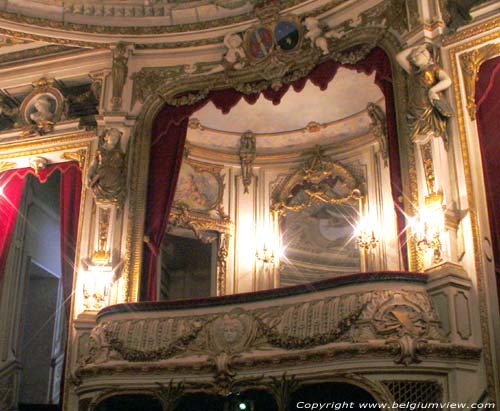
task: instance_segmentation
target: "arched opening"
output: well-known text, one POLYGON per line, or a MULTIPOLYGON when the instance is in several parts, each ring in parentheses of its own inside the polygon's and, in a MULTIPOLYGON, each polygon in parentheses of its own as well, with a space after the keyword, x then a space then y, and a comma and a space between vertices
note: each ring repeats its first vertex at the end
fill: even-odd
MULTIPOLYGON (((146 218, 146 246, 144 250, 143 271, 141 279, 141 300, 154 300, 158 298, 160 264, 156 259, 161 253, 162 243, 168 223, 169 212, 174 201, 176 185, 181 167, 184 146, 190 117, 210 102, 223 113, 227 113, 242 99, 251 104, 255 103, 260 95, 278 105, 291 86, 295 91, 301 92, 308 80, 324 91, 341 66, 339 63, 327 60, 316 67, 308 76, 284 85, 279 90, 269 89, 251 94, 243 94, 232 89, 210 91, 207 98, 188 106, 166 106, 159 112, 153 125, 151 147, 146 218)), ((381 89, 385 98, 385 109, 388 146, 388 160, 390 167, 391 205, 395 214, 395 226, 393 238, 397 237, 397 233, 403 233, 405 225, 401 204, 402 186, 400 170, 391 69, 390 61, 384 51, 375 48, 363 60, 355 64, 348 64, 343 67, 367 74, 375 73, 375 82, 381 89)), ((402 266, 407 268, 404 234, 399 237, 399 253, 395 259, 397 262, 393 269, 398 269, 402 266)), ((241 292, 237 289, 226 290, 225 279, 217 275, 215 284, 211 289, 216 288, 216 292, 210 295, 223 295, 227 292, 241 292)), ((219 240, 218 249, 227 252, 225 240, 226 233, 207 234, 219 240)), ((261 257, 254 250, 246 256, 268 262, 267 256, 261 257)), ((268 283, 261 288, 254 285, 254 289, 274 288, 268 283)), ((355 263, 344 265, 348 268, 360 267, 355 263)), ((212 260, 212 266, 222 265, 219 259, 215 265, 212 260)), ((178 213, 178 221, 184 217, 178 213)), ((204 236, 197 231, 198 238, 204 236)), ((244 231, 244 227, 239 227, 240 232, 244 231)), ((326 219, 331 218, 329 213, 326 219)), ((247 288, 243 291, 252 290, 247 288)), ((252 250, 253 246, 247 249, 252 250)))

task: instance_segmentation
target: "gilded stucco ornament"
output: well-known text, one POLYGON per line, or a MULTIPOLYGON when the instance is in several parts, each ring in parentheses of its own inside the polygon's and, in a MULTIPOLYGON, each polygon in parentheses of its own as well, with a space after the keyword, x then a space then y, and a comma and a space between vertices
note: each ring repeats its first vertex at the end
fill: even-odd
POLYGON ((305 38, 310 40, 312 46, 320 49, 323 55, 327 55, 329 53, 328 44, 326 37, 324 36, 322 28, 320 28, 319 20, 312 16, 308 17, 304 20, 304 25, 307 29, 307 33, 305 34, 305 38))
POLYGON ((450 87, 452 83, 448 74, 435 62, 427 45, 422 44, 401 51, 396 58, 401 67, 409 74, 408 101, 406 117, 410 138, 418 150, 422 169, 424 174, 427 191, 426 201, 439 195, 439 189, 436 185, 436 181, 434 161, 435 152, 448 149, 447 123, 453 112, 448 102, 444 97, 442 93, 450 87), (437 138, 442 138, 443 149, 439 148, 439 142, 435 143, 431 140, 437 138))
POLYGON ((49 162, 46 158, 39 156, 34 157, 30 158, 29 163, 30 167, 35 171, 35 174, 38 174, 40 170, 43 170, 49 163, 49 162))
POLYGON ((491 43, 481 47, 465 53, 460 56, 460 61, 463 72, 466 98, 466 107, 471 121, 476 120, 476 98, 475 93, 477 77, 481 64, 487 60, 500 54, 500 43, 491 43))
POLYGON ((17 125, 23 127, 22 136, 28 136, 34 134, 43 135, 52 132, 55 124, 61 120, 65 120, 67 113, 67 105, 63 94, 56 85, 54 79, 48 79, 42 78, 32 84, 34 90, 25 97, 19 109, 19 120, 17 125))
POLYGON ((121 148, 120 143, 122 132, 115 128, 105 129, 100 138, 100 145, 93 160, 90 165, 87 176, 87 185, 92 191, 97 202, 104 204, 115 204, 122 205, 126 192, 126 159, 125 154, 121 148))
POLYGON ((61 155, 61 159, 72 161, 77 161, 80 169, 83 170, 85 165, 86 155, 86 150, 83 149, 71 152, 65 152, 61 155))
POLYGON ((376 104, 370 101, 367 105, 367 112, 371 120, 371 130, 373 134, 376 138, 379 144, 379 151, 386 167, 388 166, 388 146, 387 139, 386 118, 385 114, 381 107, 376 104))
POLYGON ((452 115, 452 110, 442 93, 450 87, 452 83, 448 74, 438 65, 434 61, 426 45, 420 45, 404 50, 397 55, 397 61, 408 74, 411 87, 409 87, 409 104, 406 116, 410 132, 410 139, 417 144, 424 144, 434 137, 441 137, 446 143, 447 139, 446 128, 447 121, 452 115))
POLYGON ((243 41, 239 33, 228 33, 224 38, 224 44, 227 49, 225 54, 223 58, 225 63, 231 68, 238 70, 242 69, 245 65, 245 61, 246 57, 245 52, 242 45, 243 41))
POLYGON ((0 173, 7 170, 12 169, 17 167, 17 163, 16 162, 6 161, 0 161, 0 173))
POLYGON ((240 146, 239 153, 241 168, 242 179, 244 188, 244 193, 249 193, 249 187, 251 184, 253 176, 253 164, 255 160, 256 156, 256 138, 255 134, 250 131, 246 131, 248 132, 243 133, 240 139, 240 146))
POLYGON ((341 164, 333 161, 323 154, 321 147, 317 146, 311 159, 305 163, 302 167, 291 174, 273 190, 271 210, 281 215, 285 214, 289 211, 301 211, 317 203, 334 204, 343 204, 355 200, 360 200, 363 196, 363 186, 351 172, 341 164))
POLYGON ((111 74, 112 74, 112 100, 113 110, 120 110, 122 102, 123 89, 125 85, 127 79, 128 69, 128 57, 127 52, 128 52, 126 44, 122 42, 119 42, 113 52, 113 58, 111 74))
POLYGON ((370 39, 354 48, 346 34, 337 30, 330 30, 320 37, 327 43, 323 50, 315 45, 317 38, 311 35, 311 42, 302 41, 304 34, 299 20, 293 16, 283 16, 280 20, 265 24, 260 23, 248 29, 244 34, 243 45, 240 33, 227 33, 224 42, 226 50, 220 61, 198 63, 191 66, 181 65, 169 67, 146 67, 132 74, 133 86, 133 101, 146 101, 151 95, 161 95, 167 103, 176 106, 192 104, 206 97, 210 89, 233 88, 245 94, 257 93, 269 88, 278 89, 284 85, 304 77, 321 61, 323 52, 328 49, 329 57, 343 64, 354 64, 366 57, 384 35, 384 31, 376 30, 370 39), (182 80, 187 80, 191 84, 189 88, 172 94, 167 90, 182 80), (293 29, 294 34, 291 38, 281 34, 279 23, 293 29), (266 38, 265 54, 257 51, 258 40, 266 38), (203 87, 196 86, 197 82, 204 83, 203 87), (209 87, 205 84, 208 79, 209 87))

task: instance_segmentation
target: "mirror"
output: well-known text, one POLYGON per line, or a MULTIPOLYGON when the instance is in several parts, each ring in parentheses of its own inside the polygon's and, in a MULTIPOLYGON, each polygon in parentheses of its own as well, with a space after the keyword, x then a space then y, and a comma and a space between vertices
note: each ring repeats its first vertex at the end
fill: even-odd
POLYGON ((354 229, 358 223, 364 197, 363 190, 364 183, 342 164, 323 155, 321 148, 317 147, 313 157, 300 168, 286 178, 273 192, 272 209, 279 222, 282 254, 280 262, 280 284, 284 286, 320 280, 343 274, 361 271, 361 262, 359 249, 354 237, 354 229))

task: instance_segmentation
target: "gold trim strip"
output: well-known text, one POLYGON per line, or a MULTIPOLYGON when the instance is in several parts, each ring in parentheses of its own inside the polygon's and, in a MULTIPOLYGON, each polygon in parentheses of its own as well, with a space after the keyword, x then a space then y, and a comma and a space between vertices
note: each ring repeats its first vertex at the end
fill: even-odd
MULTIPOLYGON (((443 47, 445 47, 464 40, 468 40, 472 37, 493 29, 500 29, 500 15, 484 22, 459 31, 448 36, 444 38, 443 43, 443 47)), ((483 40, 480 42, 484 42, 483 40)))
MULTIPOLYGON (((490 343, 490 333, 488 319, 488 314, 486 284, 486 276, 485 269, 482 263, 481 256, 482 251, 479 226, 479 222, 476 203, 474 195, 470 157, 468 145, 468 138, 466 129, 463 103, 461 97, 459 70, 457 60, 457 56, 463 51, 484 43, 500 38, 500 31, 499 31, 457 46, 450 49, 449 54, 452 69, 453 91, 457 106, 459 132, 461 148, 464 166, 464 174, 466 186, 467 200, 469 204, 469 213, 471 221, 471 225, 474 253, 474 262, 476 270, 481 333, 486 372, 487 386, 487 391, 490 398, 494 398, 495 389, 494 374, 494 367, 490 343)), ((470 35, 480 34, 484 31, 488 30, 492 27, 488 24, 475 29, 470 35)), ((464 72, 464 83, 472 80, 466 80, 465 78, 468 72, 464 72)), ((497 25, 493 28, 497 28, 500 18, 494 20, 497 25)))

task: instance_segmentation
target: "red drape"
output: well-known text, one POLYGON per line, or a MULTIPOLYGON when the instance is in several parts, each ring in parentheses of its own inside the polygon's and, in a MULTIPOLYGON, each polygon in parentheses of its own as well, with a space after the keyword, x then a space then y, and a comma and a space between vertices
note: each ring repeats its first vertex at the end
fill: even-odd
POLYGON ((61 235, 61 255, 62 259, 61 276, 65 301, 69 301, 72 287, 73 264, 80 203, 81 183, 81 173, 77 163, 73 162, 53 164, 35 174, 32 168, 26 168, 10 170, 0 174, 0 220, 3 224, 0 224, 0 282, 5 274, 5 265, 18 213, 18 209, 27 175, 34 174, 42 184, 56 171, 61 172, 60 197, 61 235))
MULTIPOLYGON (((306 77, 285 85, 278 90, 268 89, 260 93, 245 95, 232 89, 214 91, 210 92, 207 98, 190 106, 173 107, 166 105, 157 116, 153 126, 150 160, 145 231, 148 239, 144 249, 143 272, 141 283, 141 300, 155 300, 157 293, 157 256, 166 229, 169 212, 173 199, 182 157, 182 153, 186 137, 188 120, 191 115, 210 101, 225 114, 243 98, 250 104, 255 103, 261 94, 276 105, 291 87, 298 92, 302 91, 308 79, 322 90, 326 89, 341 65, 333 61, 326 61, 318 66, 306 77)), ((375 49, 362 62, 345 67, 369 74, 376 72, 375 81, 384 93, 386 105, 389 153, 393 197, 397 205, 402 192, 401 185, 400 168, 390 62, 386 54, 380 49, 375 49)), ((396 206, 399 233, 404 231, 404 216, 400 208, 396 206)), ((401 239, 402 250, 405 254, 404 239, 401 239)))
POLYGON ((6 171, 0 174, 0 258, 0 282, 4 278, 6 262, 17 217, 19 205, 23 190, 25 178, 28 169, 17 169, 6 171))
POLYGON ((73 285, 73 278, 75 253, 77 238, 82 182, 81 170, 76 162, 69 162, 61 165, 61 170, 60 193, 60 231, 61 253, 61 276, 66 316, 69 319, 71 305, 70 304, 73 285))
POLYGON ((500 141, 498 131, 500 127, 500 56, 482 63, 479 71, 475 98, 477 106, 477 112, 476 116, 483 168, 491 233, 498 292, 500 297, 500 212, 500 179, 498 175, 500 168, 500 141))

